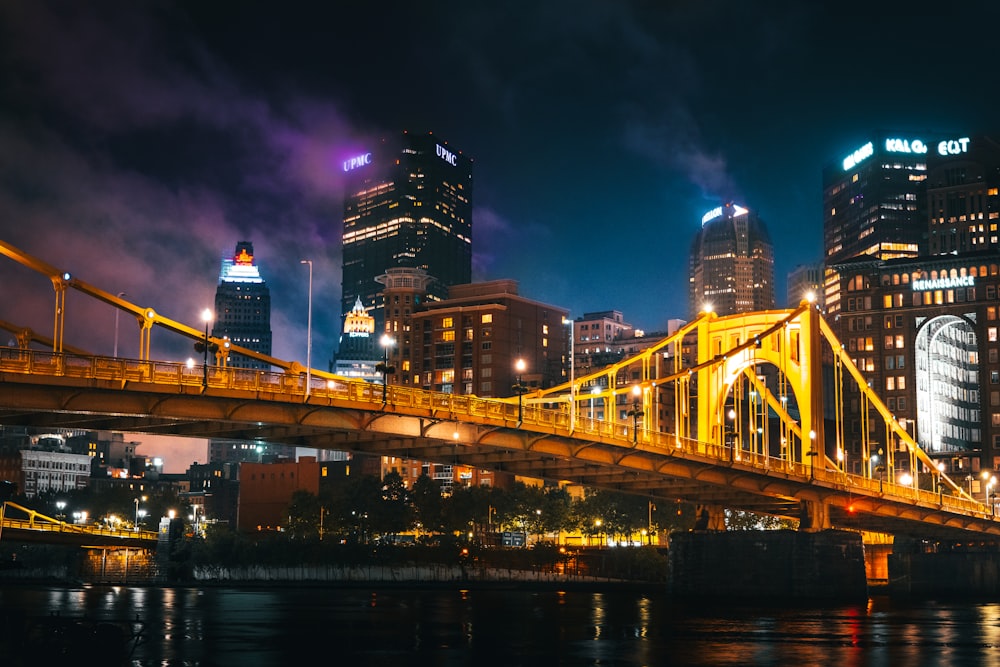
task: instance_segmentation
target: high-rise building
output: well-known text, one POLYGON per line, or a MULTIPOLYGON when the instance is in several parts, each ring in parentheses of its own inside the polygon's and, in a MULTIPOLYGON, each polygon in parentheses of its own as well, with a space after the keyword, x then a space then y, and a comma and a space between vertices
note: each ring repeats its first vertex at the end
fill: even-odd
MULTIPOLYGON (((1000 144, 987 136, 881 134, 824 171, 825 279, 828 321, 863 376, 896 418, 947 474, 968 480, 971 491, 979 485, 979 471, 1000 469, 1000 385, 997 294, 1000 259, 1000 195, 1000 144)), ((879 433, 862 401, 850 396, 844 401, 846 469, 859 471, 874 452, 863 451, 861 433, 879 433)), ((908 469, 898 457, 890 474, 928 472, 908 469)))
POLYGON ((707 212, 702 219, 702 226, 691 245, 689 307, 693 317, 708 307, 720 315, 726 315, 759 310, 773 309, 775 304, 773 248, 765 224, 754 212, 731 202, 707 212))
POLYGON ((377 372, 375 359, 376 341, 375 319, 368 312, 358 297, 352 310, 345 318, 333 370, 335 374, 353 379, 382 382, 382 379, 377 372))
POLYGON ((464 284, 471 282, 472 199, 472 160, 432 134, 420 135, 403 133, 344 161, 343 166, 348 181, 343 224, 342 314, 351 312, 357 300, 375 317, 377 337, 383 332, 385 319, 380 298, 382 288, 376 278, 394 267, 421 268, 434 280, 427 286, 430 299, 445 299, 449 285, 464 284))
MULTIPOLYGON (((860 257, 835 265, 842 284, 841 340, 856 366, 899 423, 905 426, 918 443, 954 479, 977 476, 981 469, 1000 470, 1000 308, 997 301, 1000 270, 1000 251, 886 260, 860 257)), ((847 426, 844 435, 848 472, 860 472, 867 461, 861 446, 862 429, 884 434, 854 394, 843 401, 847 426)), ((898 456, 896 472, 925 473, 906 469, 898 456)))
POLYGON ((1000 213, 1000 142, 987 136, 974 136, 970 138, 964 137, 939 142, 928 161, 927 194, 929 221, 929 254, 958 254, 1000 249, 1000 237, 997 226, 1000 213))
POLYGON ((824 268, 822 263, 798 264, 788 275, 786 281, 786 308, 795 308, 804 300, 816 303, 822 308, 824 303, 823 280, 824 268))
POLYGON ((823 169, 823 198, 825 285, 825 311, 834 318, 841 308, 839 300, 840 281, 832 267, 849 259, 865 255, 883 260, 969 250, 982 250, 989 246, 988 217, 990 181, 996 191, 998 144, 987 137, 970 138, 966 136, 937 133, 877 132, 873 138, 823 169), (985 227, 982 233, 977 230, 980 223, 985 227), (934 213, 928 216, 930 204, 934 213), (933 173, 933 183, 927 179, 933 173))
MULTIPOLYGON (((267 355, 271 354, 272 335, 270 325, 270 291, 261 275, 254 259, 253 245, 249 242, 243 241, 237 243, 234 255, 223 259, 215 300, 215 316, 211 336, 219 338, 227 337, 233 344, 267 355)), ((230 367, 250 369, 269 370, 269 364, 238 354, 230 353, 228 363, 230 367)))

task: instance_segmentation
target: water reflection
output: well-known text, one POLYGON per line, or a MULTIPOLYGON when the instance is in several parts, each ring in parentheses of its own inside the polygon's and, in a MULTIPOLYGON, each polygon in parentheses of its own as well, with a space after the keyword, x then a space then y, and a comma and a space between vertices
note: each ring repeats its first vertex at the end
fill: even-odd
POLYGON ((896 604, 880 598, 866 605, 828 608, 722 605, 707 607, 678 604, 662 593, 486 590, 375 590, 324 588, 234 588, 0 587, 3 632, 0 650, 5 665, 38 664, 24 637, 13 632, 24 619, 59 615, 95 619, 141 619, 144 632, 128 663, 137 666, 254 666, 334 664, 365 665, 673 665, 803 665, 994 664, 1000 633, 1000 608, 997 604, 943 603, 896 604))

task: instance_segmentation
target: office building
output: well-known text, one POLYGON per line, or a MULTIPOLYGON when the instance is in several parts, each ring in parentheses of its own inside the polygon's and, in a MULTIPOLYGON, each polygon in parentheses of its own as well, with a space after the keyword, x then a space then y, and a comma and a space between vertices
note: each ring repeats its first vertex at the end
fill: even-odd
POLYGON ((1000 183, 1000 145, 991 137, 936 133, 879 132, 852 152, 825 167, 823 173, 824 260, 825 305, 827 314, 834 318, 840 311, 840 281, 833 267, 851 258, 868 255, 877 259, 912 258, 935 254, 973 252, 1000 247, 996 228, 997 188, 1000 183))
MULTIPOLYGON (((872 257, 855 258, 833 266, 840 277, 842 310, 839 317, 845 333, 840 338, 853 361, 898 421, 953 480, 968 481, 977 489, 980 469, 1000 469, 1000 303, 997 298, 1000 285, 1000 251, 992 251, 882 260, 872 257)), ((886 432, 877 424, 878 417, 864 410, 857 393, 844 397, 846 466, 847 472, 860 472, 866 464, 859 439, 865 424, 873 435, 886 432)), ((897 457, 896 473, 909 464, 897 457)))
POLYGON ((413 291, 414 280, 403 271, 387 273, 385 295, 390 304, 386 326, 392 342, 387 348, 388 365, 395 369, 388 383, 407 385, 440 392, 493 397, 509 397, 518 378, 530 388, 547 388, 563 382, 568 366, 569 329, 562 323, 566 310, 531 300, 519 295, 517 281, 503 280, 452 286, 444 301, 421 300, 413 291), (518 359, 525 361, 525 370, 518 375, 514 365, 518 359), (418 299, 418 305, 406 307, 406 296, 418 299), (396 296, 402 305, 397 316, 396 296))
POLYGON ((786 281, 786 308, 796 308, 804 300, 816 303, 822 308, 824 304, 824 291, 823 284, 824 268, 822 263, 798 264, 788 275, 786 281))
POLYGON ((693 317, 708 308, 722 316, 751 311, 774 309, 775 304, 773 247, 764 222, 752 211, 731 202, 707 212, 702 219, 702 226, 692 243, 689 260, 690 268, 689 307, 693 317))
POLYGON ((336 357, 333 363, 332 372, 343 377, 381 383, 382 379, 377 370, 376 354, 377 342, 375 318, 371 316, 358 297, 352 310, 345 316, 336 357))
POLYGON ((929 160, 926 183, 929 220, 928 238, 930 254, 959 254, 1000 249, 1000 243, 997 226, 1000 213, 1000 142, 985 136, 975 136, 970 139, 965 137, 940 142, 929 160))
MULTIPOLYGON (((227 338, 234 344, 270 356, 272 339, 270 324, 270 292, 255 263, 253 247, 250 242, 242 241, 237 243, 234 255, 223 259, 215 300, 215 311, 212 332, 212 337, 227 338)), ((230 352, 228 362, 229 367, 264 370, 271 370, 267 363, 230 352)))
POLYGON ((342 161, 347 187, 343 225, 343 253, 342 312, 345 316, 353 310, 358 299, 376 321, 376 331, 380 337, 385 322, 380 298, 382 287, 376 279, 391 267, 422 268, 433 280, 426 288, 430 299, 446 298, 448 286, 469 283, 471 279, 472 202, 472 160, 433 134, 420 135, 403 133, 342 161))

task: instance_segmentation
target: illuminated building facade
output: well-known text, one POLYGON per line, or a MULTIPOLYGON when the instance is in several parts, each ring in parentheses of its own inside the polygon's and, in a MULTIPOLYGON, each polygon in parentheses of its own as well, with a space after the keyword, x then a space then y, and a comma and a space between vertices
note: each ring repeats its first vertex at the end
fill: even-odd
POLYGON ((350 378, 382 383, 382 378, 376 368, 376 356, 377 337, 375 333, 375 318, 371 316, 358 297, 355 302, 354 307, 345 317, 338 350, 332 370, 335 374, 350 378))
POLYGON ((472 160, 431 134, 419 135, 405 133, 384 141, 370 151, 350 157, 341 163, 348 182, 343 227, 342 313, 349 314, 358 299, 375 318, 378 335, 385 329, 380 297, 382 289, 376 278, 392 267, 420 268, 436 280, 427 287, 430 298, 445 298, 449 285, 464 284, 471 282, 472 179, 472 160))
POLYGON ((726 315, 752 311, 773 309, 775 305, 773 248, 765 225, 756 214, 741 206, 729 202, 703 215, 702 226, 692 244, 690 254, 690 274, 689 306, 693 317, 707 308, 721 315, 726 315))
MULTIPOLYGON (((272 335, 270 325, 270 314, 271 306, 269 289, 261 276, 254 259, 253 247, 250 242, 242 241, 237 243, 234 255, 223 259, 215 300, 215 316, 211 336, 221 338, 226 337, 234 344, 267 355, 271 354, 272 335)), ((270 366, 266 363, 231 352, 228 362, 229 367, 264 370, 270 370, 270 366)))
POLYGON ((996 225, 1000 159, 1000 147, 995 140, 985 136, 973 137, 935 133, 893 133, 881 133, 823 169, 823 203, 825 270, 825 304, 827 314, 835 317, 841 310, 838 278, 833 267, 851 258, 865 255, 879 259, 911 258, 932 254, 974 252, 999 247, 996 225))
POLYGON ((517 282, 512 279, 451 286, 446 301, 425 300, 419 307, 396 315, 393 282, 387 283, 386 298, 392 298, 392 309, 387 312, 387 330, 394 343, 388 347, 389 364, 397 372, 389 377, 389 383, 414 386, 433 391, 488 397, 512 396, 512 387, 517 381, 515 362, 520 358, 526 362, 526 370, 521 374, 522 383, 530 388, 554 386, 562 381, 568 361, 569 328, 561 324, 568 311, 519 296, 517 282))
MULTIPOLYGON (((998 292, 1000 288, 1000 252, 994 251, 885 260, 862 256, 834 266, 840 278, 842 342, 871 387, 875 388, 890 411, 930 456, 938 460, 952 479, 967 480, 977 488, 980 469, 1000 469, 1000 326, 998 292)), ((864 464, 860 459, 860 434, 865 418, 857 394, 845 396, 847 472, 859 472, 864 464)))

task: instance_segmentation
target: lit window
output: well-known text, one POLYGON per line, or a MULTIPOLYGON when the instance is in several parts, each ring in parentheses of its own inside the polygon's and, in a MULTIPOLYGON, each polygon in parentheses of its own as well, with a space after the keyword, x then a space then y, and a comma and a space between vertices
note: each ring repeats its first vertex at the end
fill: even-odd
POLYGON ((487 313, 482 315, 481 322, 485 324, 486 323, 492 323, 493 319, 491 313, 487 313))
POLYGON ((453 318, 449 317, 446 317, 442 319, 442 327, 445 328, 449 328, 453 327, 453 318))

